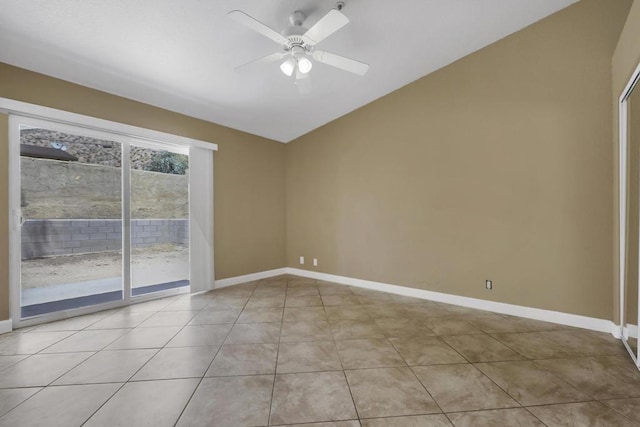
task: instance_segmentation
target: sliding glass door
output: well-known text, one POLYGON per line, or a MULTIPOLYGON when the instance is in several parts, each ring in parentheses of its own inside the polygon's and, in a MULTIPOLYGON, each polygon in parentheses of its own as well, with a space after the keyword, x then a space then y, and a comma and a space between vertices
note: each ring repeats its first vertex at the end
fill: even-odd
POLYGON ((20 321, 37 318, 48 320, 88 311, 95 306, 105 308, 160 295, 182 291, 190 285, 189 224, 189 148, 147 141, 88 129, 33 119, 20 119, 13 117, 12 145, 19 146, 19 160, 14 149, 13 159, 18 163, 19 185, 12 190, 13 238, 19 257, 14 253, 13 272, 20 282, 13 289, 13 313, 20 311, 20 321))
POLYGON ((27 123, 19 126, 20 150, 20 227, 21 250, 20 280, 21 290, 20 296, 21 314, 24 318, 123 299, 122 208, 122 144, 103 135, 39 123, 27 123))
POLYGON ((130 145, 131 172, 130 181, 131 219, 131 296, 135 297, 167 290, 189 286, 189 162, 188 151, 175 148, 171 150, 154 145, 137 142, 130 145))

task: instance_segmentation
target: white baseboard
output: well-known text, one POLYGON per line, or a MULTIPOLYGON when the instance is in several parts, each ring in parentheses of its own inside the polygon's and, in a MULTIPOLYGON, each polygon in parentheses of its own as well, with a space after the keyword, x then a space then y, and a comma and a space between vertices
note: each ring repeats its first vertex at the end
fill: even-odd
POLYGON ((8 320, 4 320, 0 321, 0 334, 2 334, 7 333, 12 331, 12 320, 10 319, 6 319, 8 320))
POLYGON ((216 280, 214 285, 214 289, 219 289, 225 287, 248 282, 267 278, 276 276, 281 275, 287 274, 287 268, 281 268, 265 271, 239 276, 217 280, 216 280))
MULTIPOLYGON (((620 338, 621 332, 620 326, 609 320, 549 310, 492 301, 412 288, 373 281, 352 278, 290 267, 282 268, 219 280, 215 280, 215 289, 285 274, 295 275, 373 290, 460 306, 498 313, 554 323, 596 331, 610 333, 616 338, 620 338)), ((637 336, 637 326, 630 334, 637 336)))
POLYGON ((570 326, 602 332, 613 333, 617 330, 618 337, 620 328, 610 320, 602 319, 542 309, 504 303, 443 293, 424 290, 353 278, 293 268, 287 268, 287 274, 295 275, 342 284, 401 295, 493 312, 570 326))

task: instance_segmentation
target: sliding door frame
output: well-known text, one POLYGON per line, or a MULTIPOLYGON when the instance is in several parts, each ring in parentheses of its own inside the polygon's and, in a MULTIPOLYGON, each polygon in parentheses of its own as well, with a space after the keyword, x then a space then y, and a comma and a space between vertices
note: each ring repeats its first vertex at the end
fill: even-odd
MULTIPOLYGON (((628 326, 626 322, 627 309, 626 304, 627 242, 627 228, 629 219, 627 215, 628 195, 628 163, 629 159, 628 104, 629 97, 640 80, 640 64, 639 64, 619 97, 618 107, 619 117, 619 136, 618 145, 619 157, 618 161, 619 177, 618 187, 619 193, 619 263, 618 270, 619 274, 620 328, 620 337, 624 345, 637 367, 640 368, 640 347, 636 344, 637 348, 635 354, 628 342, 628 337, 638 338, 638 325, 628 326)), ((640 324, 640 292, 638 292, 638 308, 637 319, 640 324)), ((640 290, 640 276, 639 274, 637 286, 640 290)), ((640 267, 640 251, 639 257, 636 261, 640 267)), ((640 242, 640 234, 638 237, 640 242)))
MULTIPOLYGON (((216 144, 119 123, 12 100, 0 97, 0 112, 9 114, 9 133, 8 137, 9 159, 9 294, 10 312, 13 328, 18 328, 124 306, 131 304, 189 292, 189 288, 179 288, 131 297, 131 285, 130 262, 131 237, 130 222, 130 181, 129 154, 130 144, 164 147, 171 151, 189 153, 195 149, 213 152, 218 150, 216 144), (20 250, 21 238, 21 231, 16 222, 21 220, 16 213, 20 211, 20 126, 21 122, 33 123, 68 131, 112 140, 122 144, 122 158, 121 171, 122 175, 123 265, 123 300, 72 309, 21 319, 21 281, 20 272, 21 254, 20 250)), ((191 254, 194 243, 202 245, 203 238, 195 233, 190 225, 189 236, 191 254)), ((213 242, 211 233, 211 265, 204 269, 210 271, 210 283, 206 283, 204 289, 213 288, 213 242)), ((193 210, 196 197, 189 196, 189 212, 193 210)), ((213 165, 211 161, 211 170, 203 171, 203 175, 213 178, 213 165)), ((194 174, 189 174, 190 186, 199 177, 194 174)), ((213 204, 213 193, 204 197, 210 199, 211 208, 213 204)), ((211 209, 211 229, 213 224, 213 213, 211 209)), ((192 277, 195 267, 190 266, 192 277)), ((194 216, 190 212, 190 223, 194 216)))

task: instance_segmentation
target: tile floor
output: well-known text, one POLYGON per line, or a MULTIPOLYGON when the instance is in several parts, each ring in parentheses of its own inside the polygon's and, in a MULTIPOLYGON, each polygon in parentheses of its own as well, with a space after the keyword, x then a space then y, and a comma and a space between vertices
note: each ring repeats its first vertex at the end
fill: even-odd
POLYGON ((621 345, 609 335, 291 276, 244 284, 199 295, 169 298, 28 328, 0 336, 0 426, 256 426, 299 425, 331 427, 436 426, 640 426, 640 375, 621 345))

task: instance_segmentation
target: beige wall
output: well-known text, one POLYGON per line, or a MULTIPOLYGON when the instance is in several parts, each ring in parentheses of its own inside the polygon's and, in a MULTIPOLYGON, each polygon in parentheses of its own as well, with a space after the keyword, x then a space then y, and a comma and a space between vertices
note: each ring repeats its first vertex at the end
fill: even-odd
MULTIPOLYGON (((619 182, 618 178, 619 174, 618 126, 619 118, 618 112, 619 98, 633 72, 640 62, 640 46, 638 42, 640 38, 640 1, 634 1, 621 34, 612 59, 612 81, 613 135, 613 159, 614 167, 613 200, 614 233, 613 246, 613 260, 615 267, 613 273, 613 302, 614 308, 613 319, 617 324, 619 320, 619 273, 618 269, 619 261, 619 232, 618 209, 619 203, 618 190, 619 182)), ((635 277, 627 277, 628 281, 635 277)), ((632 306, 630 310, 636 308, 632 306)))
POLYGON ((607 319, 613 317, 611 292, 613 217, 611 208, 613 175, 611 90, 611 58, 631 1, 584 0, 560 12, 288 144, 287 149, 287 265, 299 268, 298 257, 317 258, 322 272, 607 319), (484 279, 494 279, 494 291, 484 290, 484 279))
MULTIPOLYGON (((217 143, 220 149, 215 155, 214 187, 215 219, 215 266, 217 279, 283 267, 285 263, 285 244, 284 185, 285 169, 283 144, 102 92, 0 63, 0 96, 123 123, 217 143)), ((8 283, 7 202, 7 116, 0 115, 0 244, 0 320, 8 318, 8 283)))

